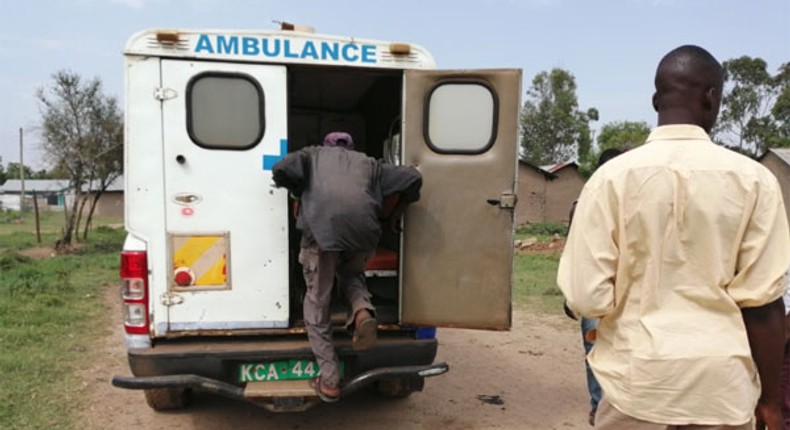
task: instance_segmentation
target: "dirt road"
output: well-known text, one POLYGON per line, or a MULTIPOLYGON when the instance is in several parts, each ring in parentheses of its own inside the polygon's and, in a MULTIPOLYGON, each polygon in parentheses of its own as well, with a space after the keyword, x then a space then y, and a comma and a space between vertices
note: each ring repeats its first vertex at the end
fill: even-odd
POLYGON ((439 329, 440 346, 438 360, 449 362, 452 369, 445 375, 427 379, 424 391, 400 400, 381 399, 368 391, 359 392, 334 404, 322 404, 307 412, 294 414, 272 414, 255 406, 206 395, 196 396, 189 408, 177 412, 157 413, 147 407, 142 392, 117 389, 109 384, 113 374, 129 375, 119 323, 120 313, 115 291, 107 293, 107 321, 115 328, 99 344, 104 360, 87 366, 83 374, 83 394, 91 399, 90 406, 81 412, 85 429, 309 429, 318 428, 327 430, 364 428, 387 429, 439 429, 443 430, 480 429, 587 429, 587 398, 580 336, 574 323, 562 317, 537 317, 522 311, 515 311, 513 330, 504 333, 439 329), (477 396, 499 396, 503 404, 482 401, 477 396))

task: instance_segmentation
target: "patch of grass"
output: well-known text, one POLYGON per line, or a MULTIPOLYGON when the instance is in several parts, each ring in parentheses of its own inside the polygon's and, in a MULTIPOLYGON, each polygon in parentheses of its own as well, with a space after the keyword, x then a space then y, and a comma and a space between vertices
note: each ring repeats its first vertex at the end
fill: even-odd
POLYGON ((91 325, 105 310, 101 302, 102 290, 117 283, 119 255, 124 235, 122 229, 97 229, 81 247, 79 255, 64 255, 42 260, 35 260, 21 255, 15 251, 4 251, 0 257, 0 351, 0 375, 0 428, 52 428, 69 429, 78 427, 75 421, 81 400, 79 395, 80 383, 73 371, 95 357, 92 342, 96 342, 96 327, 91 325))
POLYGON ((535 223, 526 225, 519 227, 516 231, 516 236, 552 236, 556 234, 562 236, 567 236, 568 227, 567 223, 545 222, 535 223))
MULTIPOLYGON (((0 212, 0 253, 4 252, 44 246, 51 246, 61 237, 65 224, 65 215, 61 212, 46 211, 40 213, 39 219, 41 242, 37 242, 35 215, 31 212, 26 212, 22 214, 18 212, 0 212)), ((121 227, 123 223, 122 218, 112 217, 95 217, 92 221, 93 228, 88 233, 88 244, 93 243, 93 236, 100 233, 100 229, 111 229, 109 225, 121 227)), ((84 220, 79 233, 74 233, 74 243, 81 243, 82 233, 84 226, 84 220)))
POLYGON ((562 314, 563 297, 559 289, 556 285, 556 276, 560 253, 521 253, 517 252, 514 259, 514 285, 513 298, 516 306, 524 306, 532 311, 550 314, 562 314))

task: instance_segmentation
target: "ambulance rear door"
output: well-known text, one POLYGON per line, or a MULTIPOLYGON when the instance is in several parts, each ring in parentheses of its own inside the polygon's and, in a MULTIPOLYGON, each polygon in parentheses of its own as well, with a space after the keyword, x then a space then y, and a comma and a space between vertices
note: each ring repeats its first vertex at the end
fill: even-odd
POLYGON ((165 182, 166 242, 170 271, 167 275, 167 291, 152 299, 167 307, 167 321, 156 321, 157 332, 201 332, 287 327, 289 318, 287 197, 285 191, 272 188, 271 165, 287 151, 287 121, 286 68, 282 66, 163 59, 161 69, 162 85, 156 94, 162 101, 165 182))
POLYGON ((407 324, 504 330, 511 326, 511 287, 513 252, 513 221, 516 198, 516 181, 521 70, 460 71, 406 71, 404 89, 403 164, 417 166, 424 177, 420 200, 410 206, 406 213, 402 251, 401 322, 407 324))

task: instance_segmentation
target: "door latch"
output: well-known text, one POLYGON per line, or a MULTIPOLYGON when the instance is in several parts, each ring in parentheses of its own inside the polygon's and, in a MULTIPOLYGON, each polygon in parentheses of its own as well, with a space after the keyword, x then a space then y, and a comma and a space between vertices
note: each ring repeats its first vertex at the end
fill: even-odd
POLYGON ((183 296, 170 292, 165 292, 160 297, 161 304, 167 307, 177 305, 183 303, 184 299, 183 296))
POLYGON ((515 208, 517 201, 517 196, 512 193, 506 192, 501 194, 499 199, 487 199, 486 202, 493 206, 498 206, 501 208, 506 208, 510 209, 515 208))

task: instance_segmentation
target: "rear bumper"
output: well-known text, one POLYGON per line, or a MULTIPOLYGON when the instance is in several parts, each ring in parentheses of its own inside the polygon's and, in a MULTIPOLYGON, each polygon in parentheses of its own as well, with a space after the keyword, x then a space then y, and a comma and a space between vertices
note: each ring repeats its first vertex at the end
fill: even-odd
MULTIPOLYGON (((301 337, 290 339, 243 340, 231 339, 218 339, 184 340, 160 343, 150 348, 128 349, 128 357, 132 374, 139 377, 192 374, 237 385, 238 369, 240 364, 254 362, 267 362, 291 359, 312 359, 313 355, 307 340, 301 337)), ((434 339, 417 340, 410 337, 380 337, 374 347, 364 351, 353 350, 349 339, 336 341, 336 350, 340 360, 344 363, 346 379, 374 369, 391 367, 422 366, 432 364, 436 356, 438 342, 434 339)))
MULTIPOLYGON (((176 388, 185 388, 212 393, 236 400, 250 400, 251 396, 247 395, 245 388, 213 379, 190 374, 141 377, 127 377, 115 376, 112 380, 113 385, 120 388, 133 389, 176 388)), ((421 378, 442 375, 450 369, 446 363, 438 363, 433 365, 415 366, 404 366, 373 369, 356 376, 345 383, 341 391, 341 397, 347 395, 375 382, 387 378, 401 378, 416 377, 421 378)), ((292 385, 290 394, 315 397, 311 391, 306 392, 294 390, 292 385)), ((281 394, 276 397, 287 397, 281 394)))
MULTIPOLYGON (((114 376, 112 382, 115 387, 130 389, 181 388, 212 393, 233 399, 251 402, 275 412, 286 412, 304 410, 319 402, 317 395, 306 380, 255 382, 239 383, 239 366, 244 363, 269 362, 292 359, 314 359, 306 338, 256 340, 221 339, 185 340, 161 343, 151 348, 129 349, 128 356, 133 377, 114 376)), ((345 368, 341 397, 381 380, 391 380, 401 378, 421 390, 422 378, 444 374, 450 369, 446 363, 433 364, 439 343, 434 339, 419 340, 404 336, 379 338, 374 347, 364 351, 354 351, 349 340, 336 341, 336 351, 345 368)))

